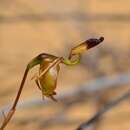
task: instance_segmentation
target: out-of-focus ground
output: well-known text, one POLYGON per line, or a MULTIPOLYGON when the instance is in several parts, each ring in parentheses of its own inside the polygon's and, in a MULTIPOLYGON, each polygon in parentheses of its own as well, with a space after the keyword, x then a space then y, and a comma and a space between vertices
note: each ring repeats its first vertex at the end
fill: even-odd
MULTIPOLYGON (((58 81, 57 94, 72 86, 79 86, 92 80, 93 79, 104 76, 109 76, 125 72, 129 72, 130 62, 129 58, 130 54, 130 4, 130 0, 82 0, 33 0, 29 1, 25 0, 1 0, 0 3, 0 108, 12 102, 16 94, 25 68, 30 59, 42 52, 50 53, 59 56, 63 56, 67 57, 71 48, 76 45, 85 40, 92 37, 97 37, 104 36, 105 40, 102 44, 95 48, 84 54, 81 65, 73 67, 69 67, 62 65, 60 75, 58 81)), ((26 130, 30 129, 35 130, 73 130, 82 122, 91 116, 95 111, 95 104, 91 101, 86 102, 78 102, 67 109, 66 115, 68 120, 51 123, 44 122, 53 117, 58 112, 62 110, 62 103, 52 103, 52 104, 33 107, 26 109, 18 110, 6 130, 14 129, 12 130, 26 130)), ((121 104, 106 115, 103 122, 100 126, 100 130, 123 130, 121 129, 130 130, 130 109, 129 100, 121 104)), ((35 83, 31 80, 31 76, 36 72, 35 68, 29 75, 20 102, 35 97, 40 97, 41 94, 36 87, 35 83)), ((129 88, 129 86, 123 86, 119 89, 117 89, 110 93, 111 98, 117 95, 129 88)))

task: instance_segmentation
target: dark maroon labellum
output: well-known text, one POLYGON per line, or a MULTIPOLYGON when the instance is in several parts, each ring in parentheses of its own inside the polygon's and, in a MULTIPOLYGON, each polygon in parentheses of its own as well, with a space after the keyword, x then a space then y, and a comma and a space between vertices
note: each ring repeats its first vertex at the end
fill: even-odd
POLYGON ((104 37, 100 37, 99 39, 93 38, 86 40, 85 42, 87 45, 87 49, 89 49, 99 44, 104 41, 104 37))

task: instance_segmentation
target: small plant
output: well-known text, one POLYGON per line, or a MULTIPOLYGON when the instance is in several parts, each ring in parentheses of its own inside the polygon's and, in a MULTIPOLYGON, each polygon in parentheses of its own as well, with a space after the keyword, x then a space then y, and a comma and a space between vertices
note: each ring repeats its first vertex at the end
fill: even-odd
POLYGON ((26 80, 28 72, 34 67, 40 64, 39 71, 32 79, 34 79, 39 89, 42 93, 43 100, 45 96, 46 97, 50 98, 54 101, 57 101, 54 96, 56 95, 55 89, 56 89, 57 84, 57 80, 60 69, 60 64, 64 64, 70 66, 80 63, 81 55, 83 52, 91 48, 92 48, 102 42, 104 39, 105 38, 101 37, 98 39, 94 39, 96 38, 89 39, 77 46, 71 49, 68 59, 66 59, 62 57, 58 57, 50 54, 42 53, 37 56, 31 60, 28 64, 24 73, 24 75, 20 85, 20 87, 17 94, 14 102, 13 105, 10 110, 6 116, 4 116, 4 120, 1 126, 0 130, 4 130, 4 129, 7 125, 11 119, 16 109, 16 107, 17 105, 26 80))

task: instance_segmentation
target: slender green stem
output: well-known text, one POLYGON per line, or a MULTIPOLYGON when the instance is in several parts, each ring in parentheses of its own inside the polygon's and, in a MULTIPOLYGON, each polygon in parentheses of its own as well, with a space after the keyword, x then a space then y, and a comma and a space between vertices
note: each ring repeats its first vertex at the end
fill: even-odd
POLYGON ((13 105, 9 111, 7 115, 8 116, 5 116, 4 120, 0 128, 0 130, 4 130, 4 129, 7 125, 11 119, 15 112, 16 107, 17 105, 22 91, 27 77, 29 70, 36 65, 38 65, 40 60, 39 61, 38 57, 35 58, 28 64, 24 73, 24 75, 21 82, 19 89, 14 102, 13 105))
POLYGON ((22 91, 27 77, 28 72, 30 71, 28 70, 30 69, 26 68, 22 81, 19 89, 14 102, 12 107, 5 118, 0 129, 1 130, 3 130, 11 119, 14 113, 18 102, 22 91))
POLYGON ((69 66, 76 65, 80 63, 81 57, 82 56, 78 55, 77 56, 75 60, 70 60, 73 58, 69 59, 71 58, 67 59, 63 59, 62 63, 64 63, 64 64, 69 66))

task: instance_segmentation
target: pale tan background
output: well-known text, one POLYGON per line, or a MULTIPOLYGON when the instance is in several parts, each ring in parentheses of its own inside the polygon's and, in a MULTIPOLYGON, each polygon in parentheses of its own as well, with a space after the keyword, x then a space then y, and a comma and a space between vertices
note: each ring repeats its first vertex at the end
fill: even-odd
MULTIPOLYGON (((42 52, 45 52, 60 56, 62 55, 67 57, 69 52, 72 47, 89 38, 104 36, 106 40, 101 45, 85 54, 84 54, 81 65, 74 67, 69 67, 61 66, 62 71, 61 71, 57 89, 57 93, 59 93, 68 87, 80 85, 101 76, 108 76, 125 72, 129 72, 130 62, 129 58, 130 54, 130 0, 58 0, 33 0, 29 1, 25 0, 1 0, 0 3, 0 108, 12 102, 17 91, 25 68, 30 59, 42 52), (89 65, 90 62, 93 66, 89 65)), ((72 130, 93 113, 94 105, 90 101, 89 105, 84 103, 75 105, 68 110, 67 115, 71 119, 66 123, 56 123, 53 125, 49 125, 45 127, 41 123, 47 118, 51 117, 54 113, 59 111, 60 104, 53 104, 50 106, 38 106, 34 108, 24 109, 17 111, 12 121, 7 128, 7 130, 13 129, 14 130, 26 130, 30 129, 35 130, 72 130)), ((107 130, 115 130, 130 129, 130 107, 129 102, 125 102, 108 114, 108 116, 101 128, 107 130)), ((36 70, 29 75, 29 76, 21 98, 22 101, 36 96, 41 97, 40 92, 37 90, 33 81, 30 82, 31 77, 36 70)))

